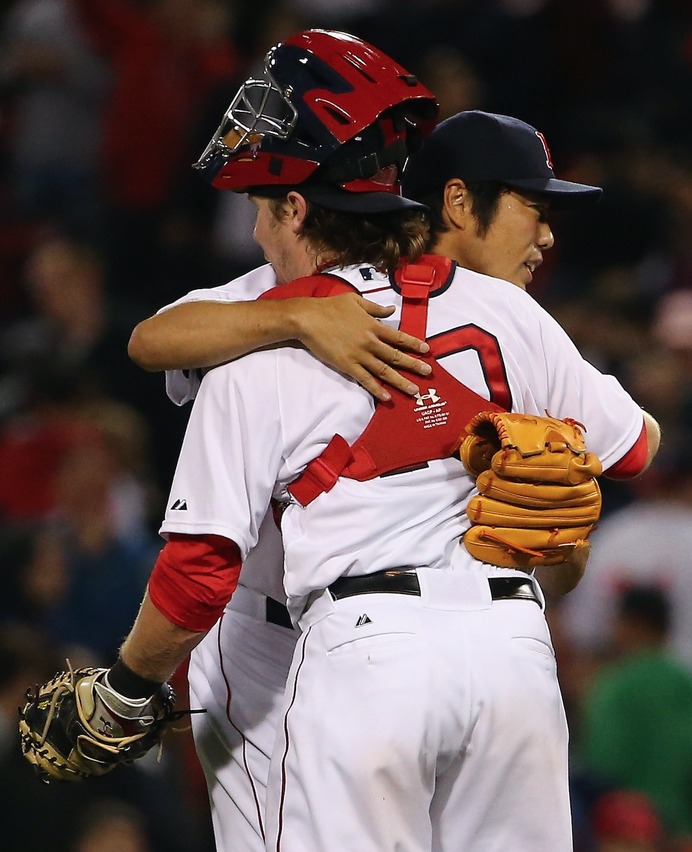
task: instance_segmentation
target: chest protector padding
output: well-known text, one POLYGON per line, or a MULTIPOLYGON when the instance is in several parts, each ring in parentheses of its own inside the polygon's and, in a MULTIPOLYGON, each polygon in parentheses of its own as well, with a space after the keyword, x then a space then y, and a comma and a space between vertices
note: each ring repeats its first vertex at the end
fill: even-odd
MULTIPOLYGON (((481 410, 503 410, 499 406, 482 397, 452 376, 431 354, 417 356, 430 364, 433 371, 425 378, 401 371, 418 385, 426 384, 419 394, 412 397, 394 388, 389 388, 392 398, 389 402, 377 402, 374 414, 362 434, 351 446, 338 434, 325 449, 287 489, 301 505, 306 505, 322 493, 331 489, 340 476, 365 481, 381 475, 413 469, 435 459, 451 457, 459 445, 462 429, 481 410)), ((440 256, 424 256, 418 263, 402 266, 394 276, 402 297, 400 330, 424 339, 426 335, 428 303, 432 293, 444 285, 452 273, 452 262, 440 256)), ((326 296, 355 290, 346 282, 331 275, 319 275, 299 280, 263 294, 267 298, 287 298, 300 295, 326 296)))

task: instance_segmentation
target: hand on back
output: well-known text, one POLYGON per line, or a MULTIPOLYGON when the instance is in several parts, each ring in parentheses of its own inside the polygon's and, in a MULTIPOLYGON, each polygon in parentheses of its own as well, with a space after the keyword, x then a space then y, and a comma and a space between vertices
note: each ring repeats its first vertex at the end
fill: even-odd
POLYGON ((409 354, 427 352, 429 347, 424 341, 392 328, 379 320, 391 316, 394 306, 383 307, 354 293, 350 293, 318 299, 310 298, 300 299, 300 341, 320 360, 356 381, 379 400, 386 401, 391 397, 384 385, 389 385, 405 393, 412 395, 419 391, 418 385, 399 371, 407 371, 424 377, 431 371, 429 365, 409 354))

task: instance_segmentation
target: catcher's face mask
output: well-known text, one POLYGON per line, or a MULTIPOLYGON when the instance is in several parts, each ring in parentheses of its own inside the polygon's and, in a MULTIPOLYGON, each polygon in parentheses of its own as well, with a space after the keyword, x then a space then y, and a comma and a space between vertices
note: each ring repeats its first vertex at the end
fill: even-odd
POLYGON ((220 155, 224 162, 232 154, 247 145, 252 155, 252 149, 257 149, 265 137, 269 137, 284 140, 290 136, 297 122, 298 114, 294 106, 283 95, 270 73, 266 72, 265 79, 248 79, 240 88, 234 97, 214 135, 194 167, 201 170, 205 169, 220 155))

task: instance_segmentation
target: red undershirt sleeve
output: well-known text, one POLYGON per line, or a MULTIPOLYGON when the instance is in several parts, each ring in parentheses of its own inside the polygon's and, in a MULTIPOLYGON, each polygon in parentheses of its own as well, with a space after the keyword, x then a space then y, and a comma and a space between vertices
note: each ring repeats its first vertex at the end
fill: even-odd
POLYGON ((203 535, 195 536, 171 533, 167 543, 161 550, 149 580, 148 591, 153 604, 170 621, 180 627, 195 632, 206 632, 216 622, 236 588, 242 564, 239 548, 232 540, 216 535, 203 535))
POLYGON ((636 442, 626 455, 607 470, 603 472, 606 477, 614 479, 625 479, 634 477, 643 471, 645 466, 648 455, 648 442, 646 428, 646 424, 644 424, 641 432, 636 442))

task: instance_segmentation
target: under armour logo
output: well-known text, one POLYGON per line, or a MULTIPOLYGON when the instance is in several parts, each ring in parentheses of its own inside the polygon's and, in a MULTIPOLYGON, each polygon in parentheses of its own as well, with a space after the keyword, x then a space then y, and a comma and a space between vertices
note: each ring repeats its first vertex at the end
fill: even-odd
POLYGON ((416 400, 416 407, 421 407, 425 405, 425 400, 429 400, 432 403, 436 403, 440 401, 440 397, 438 396, 435 388, 428 388, 428 393, 426 394, 417 393, 414 395, 416 400))
POLYGON ((170 507, 171 510, 187 510, 188 508, 186 500, 183 498, 176 500, 170 507))
POLYGON ((366 625, 372 623, 372 621, 367 614, 362 614, 358 619, 355 626, 358 627, 366 625))

